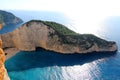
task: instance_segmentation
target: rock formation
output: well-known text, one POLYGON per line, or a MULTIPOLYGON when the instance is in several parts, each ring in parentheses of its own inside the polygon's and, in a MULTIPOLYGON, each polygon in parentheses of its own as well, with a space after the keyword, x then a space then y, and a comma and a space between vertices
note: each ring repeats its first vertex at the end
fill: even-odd
POLYGON ((24 24, 23 25, 12 32, 5 34, 4 33, 1 37, 3 41, 3 48, 18 48, 19 50, 26 51, 32 51, 36 49, 38 47, 44 48, 44 49, 53 51, 67 54, 72 53, 82 53, 99 52, 113 52, 117 51, 117 46, 115 42, 111 41, 107 41, 90 34, 78 34, 70 30, 64 26, 60 24, 54 22, 42 21, 34 20, 32 20, 24 24))
MULTIPOLYGON (((8 76, 7 72, 4 66, 5 56, 5 55, 2 49, 2 42, 0 38, 0 80, 10 80, 8 76)), ((1 25, 0 27, 2 27, 1 25)))
MULTIPOLYGON (((23 21, 19 18, 13 15, 12 13, 0 10, 0 20, 2 20, 3 23, 3 25, 15 25, 16 24, 22 23, 23 21)), ((0 21, 1 22, 1 21, 0 21)))

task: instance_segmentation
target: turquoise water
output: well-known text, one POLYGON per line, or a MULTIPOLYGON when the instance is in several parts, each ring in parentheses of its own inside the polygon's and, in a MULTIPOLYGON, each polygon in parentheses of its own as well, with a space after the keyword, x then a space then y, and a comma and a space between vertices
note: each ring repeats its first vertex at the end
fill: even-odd
MULTIPOLYGON (((51 51, 47 51, 43 49, 38 49, 37 51, 27 52, 20 52, 5 62, 5 66, 11 79, 12 80, 120 80, 120 48, 117 50, 119 51, 115 54, 109 53, 93 53, 85 55, 80 55, 76 54, 72 55, 67 55, 56 53, 51 51)), ((112 17, 106 21, 105 25, 106 26, 102 29, 106 31, 104 32, 101 31, 98 35, 103 38, 109 40, 113 40, 117 42, 118 46, 118 48, 120 45, 120 36, 119 38, 120 32, 119 34, 120 26, 120 18, 118 17, 112 17)), ((55 19, 52 21, 57 21, 64 24, 64 18, 65 17, 53 18, 55 17, 54 15, 50 15, 49 19, 55 19), (59 20, 57 19, 62 18, 59 20), (62 21, 63 19, 63 22, 60 21, 62 21)), ((23 14, 21 17, 25 20, 25 21, 30 19, 31 18, 25 17, 23 18, 23 14)), ((41 14, 41 16, 45 14, 46 16, 48 14, 44 12, 43 12, 44 14, 41 14)), ((14 13, 19 16, 20 16, 20 12, 19 14, 15 12, 14 13)), ((12 30, 10 27, 6 30, 12 30)), ((33 18, 35 18, 35 16, 30 17, 33 18)), ((4 34, 4 32, 2 29, 1 32, 2 30, 4 34)), ((44 18, 45 17, 41 18, 44 19, 44 18)), ((47 19, 46 17, 45 20, 47 19)), ((57 17, 57 14, 56 15, 57 17)))
POLYGON ((82 80, 89 79, 93 80, 106 79, 120 79, 120 67, 119 69, 120 64, 117 63, 120 61, 120 60, 116 58, 120 58, 120 56, 119 54, 115 54, 109 53, 108 54, 104 53, 94 53, 86 55, 80 55, 76 54, 72 55, 67 55, 56 53, 51 51, 47 51, 43 49, 39 49, 39 50, 31 52, 20 52, 16 55, 5 62, 5 65, 8 71, 9 77, 10 75, 11 80, 82 80))

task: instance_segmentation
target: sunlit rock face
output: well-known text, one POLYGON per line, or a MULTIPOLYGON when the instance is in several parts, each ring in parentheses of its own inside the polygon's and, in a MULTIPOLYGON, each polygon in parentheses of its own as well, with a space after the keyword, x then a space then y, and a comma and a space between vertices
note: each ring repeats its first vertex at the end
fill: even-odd
MULTIPOLYGON (((0 80, 10 80, 8 76, 7 72, 4 66, 5 59, 5 55, 2 49, 2 40, 0 38, 0 80)), ((2 28, 2 24, 0 24, 0 30, 2 28)))
POLYGON ((2 47, 2 41, 0 39, 0 80, 10 80, 8 76, 7 72, 4 66, 5 56, 5 55, 1 47, 2 47))
POLYGON ((23 25, 12 32, 5 34, 4 33, 1 37, 3 41, 3 48, 9 48, 13 47, 14 48, 18 48, 19 50, 26 51, 33 51, 38 47, 44 48, 44 49, 67 54, 78 53, 82 53, 99 52, 113 52, 117 51, 117 47, 116 43, 111 41, 107 41, 90 34, 78 34, 70 30, 64 26, 60 24, 53 22, 49 22, 33 20, 23 24, 23 25))
POLYGON ((0 30, 2 28, 2 24, 0 24, 0 30))

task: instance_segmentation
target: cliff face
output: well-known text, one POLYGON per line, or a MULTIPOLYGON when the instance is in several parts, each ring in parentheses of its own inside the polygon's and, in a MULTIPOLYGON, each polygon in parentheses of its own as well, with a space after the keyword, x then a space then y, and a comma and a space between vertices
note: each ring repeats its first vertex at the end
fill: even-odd
POLYGON ((2 28, 2 24, 0 22, 0 30, 2 28))
POLYGON ((10 80, 8 76, 7 72, 4 66, 5 56, 5 55, 2 49, 1 50, 2 45, 2 41, 0 39, 0 80, 10 80))
POLYGON ((12 13, 0 10, 0 22, 2 22, 4 26, 5 25, 13 25, 24 22, 19 18, 13 15, 12 13))
POLYGON ((5 66, 4 68, 5 55, 2 49, 2 42, 0 38, 0 80, 10 80, 6 71, 5 66))
POLYGON ((64 26, 53 22, 48 22, 32 20, 33 21, 28 22, 24 24, 20 27, 15 30, 14 31, 7 34, 3 34, 1 37, 3 41, 3 48, 8 48, 13 47, 20 49, 18 50, 27 51, 32 51, 36 49, 38 47, 44 48, 44 49, 67 54, 72 53, 88 53, 96 51, 97 52, 113 52, 117 50, 117 46, 115 42, 112 42, 101 39, 93 35, 89 34, 78 34, 70 30, 64 26), (62 26, 58 29, 57 25, 62 26))

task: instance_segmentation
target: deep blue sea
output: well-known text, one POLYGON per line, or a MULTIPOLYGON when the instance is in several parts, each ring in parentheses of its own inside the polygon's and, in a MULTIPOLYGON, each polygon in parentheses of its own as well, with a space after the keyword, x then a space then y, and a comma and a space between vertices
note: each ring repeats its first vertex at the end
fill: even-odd
MULTIPOLYGON (((81 54, 68 55, 60 54, 55 52, 49 51, 47 51, 43 49, 39 49, 35 51, 27 52, 23 52, 23 51, 18 53, 10 59, 6 60, 5 65, 6 68, 11 79, 12 80, 120 80, 120 48, 117 50, 119 51, 115 54, 109 53, 95 53, 80 55, 81 54)), ((58 22, 63 24, 67 24, 69 19, 67 18, 63 15, 58 13, 52 12, 24 12, 26 11, 21 12, 16 11, 12 11, 15 15, 22 18, 25 22, 33 18, 36 19, 49 20, 58 22), (28 15, 26 14, 31 13, 28 15)), ((120 27, 120 17, 111 17, 106 21, 104 29, 106 31, 104 32, 101 31, 99 34, 96 34, 102 38, 109 40, 113 40, 117 42, 118 46, 118 48, 120 45, 120 31, 119 33, 120 27)), ((11 31, 16 28, 18 27, 18 25, 13 28, 9 26, 8 28, 6 25, 7 29, 8 30, 3 29, 2 28, 1 33, 5 33, 11 31)))

